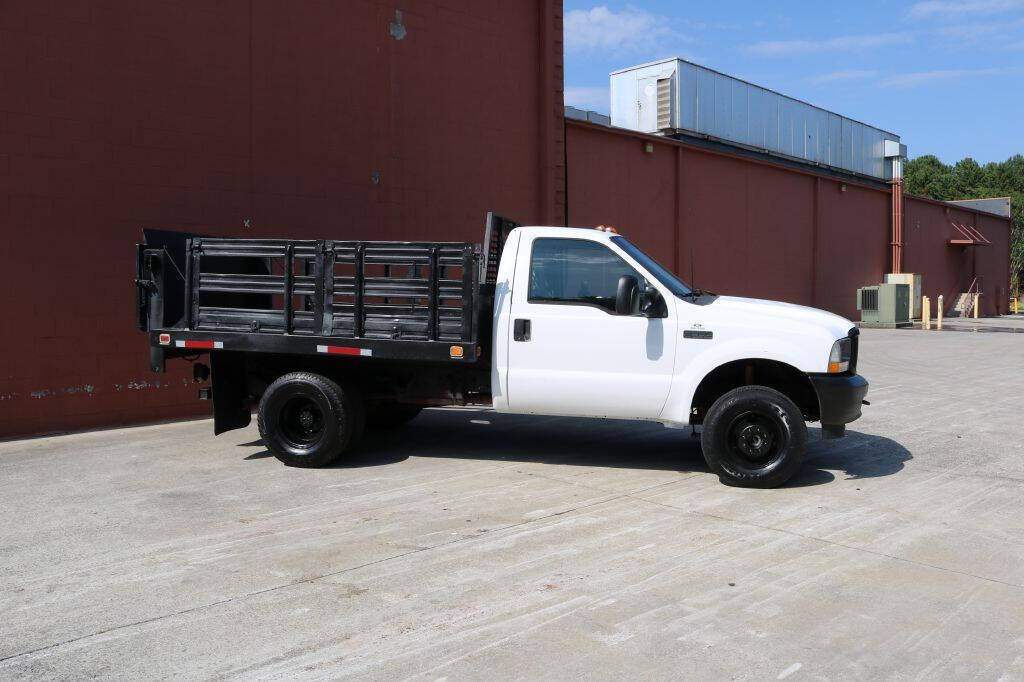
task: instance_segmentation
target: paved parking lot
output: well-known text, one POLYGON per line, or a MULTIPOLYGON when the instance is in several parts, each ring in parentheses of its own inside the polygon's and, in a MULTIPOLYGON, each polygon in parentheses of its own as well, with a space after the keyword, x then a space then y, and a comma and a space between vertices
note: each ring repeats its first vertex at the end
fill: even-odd
POLYGON ((0 677, 212 677, 633 678, 875 678, 880 677, 1024 679, 1024 482, 1022 340, 1017 334, 864 330, 860 368, 872 383, 871 406, 843 441, 814 441, 802 473, 785 489, 763 491, 726 488, 710 475, 689 432, 624 422, 504 416, 481 410, 429 410, 402 431, 373 436, 347 466, 315 471, 284 468, 261 447, 255 427, 214 438, 208 420, 0 443, 0 677))

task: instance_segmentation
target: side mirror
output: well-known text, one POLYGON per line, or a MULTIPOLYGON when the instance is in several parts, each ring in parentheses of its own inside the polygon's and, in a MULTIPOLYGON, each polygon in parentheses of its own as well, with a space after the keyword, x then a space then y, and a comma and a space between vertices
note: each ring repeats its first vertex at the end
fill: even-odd
POLYGON ((630 275, 623 275, 618 279, 615 306, 615 311, 617 315, 633 315, 639 312, 640 304, 640 298, 639 285, 637 279, 630 275))
POLYGON ((650 286, 639 294, 639 312, 646 317, 651 318, 662 318, 667 316, 667 308, 664 299, 659 291, 655 288, 650 286))

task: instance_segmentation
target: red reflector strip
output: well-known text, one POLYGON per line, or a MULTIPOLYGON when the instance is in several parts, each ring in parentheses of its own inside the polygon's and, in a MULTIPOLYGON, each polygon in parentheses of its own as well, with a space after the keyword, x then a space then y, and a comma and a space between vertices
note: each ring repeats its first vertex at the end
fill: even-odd
POLYGON ((317 352, 321 353, 367 357, 372 356, 372 349, 350 347, 327 345, 317 345, 317 352))
POLYGON ((175 345, 180 348, 209 349, 223 349, 223 342, 219 341, 193 340, 176 340, 175 345))

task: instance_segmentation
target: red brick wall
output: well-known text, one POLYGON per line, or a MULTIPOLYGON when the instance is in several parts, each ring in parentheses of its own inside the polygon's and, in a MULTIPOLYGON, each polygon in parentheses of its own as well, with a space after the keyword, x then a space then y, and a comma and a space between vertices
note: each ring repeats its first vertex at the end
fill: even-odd
MULTIPOLYGON (((889 190, 831 178, 749 158, 702 149, 672 141, 570 120, 567 124, 569 223, 575 225, 613 224, 666 265, 703 288, 723 293, 774 299, 820 307, 857 320, 855 289, 879 282, 890 268, 891 196, 889 190), (643 150, 646 143, 653 145, 653 153, 643 150)), ((951 294, 969 287, 974 267, 984 280, 983 314, 1004 313, 1009 277, 1009 220, 954 208, 946 215, 945 205, 907 196, 905 212, 905 272, 922 272, 925 295, 951 294), (950 217, 978 226, 994 244, 964 253, 946 243, 953 235, 950 217)))
POLYGON ((184 362, 171 362, 166 376, 149 373, 145 339, 133 327, 133 251, 142 226, 238 236, 342 237, 480 239, 484 213, 490 208, 532 222, 561 223, 565 211, 561 81, 561 3, 557 0, 420 0, 402 6, 401 41, 391 35, 396 5, 382 0, 315 1, 253 0, 137 2, 126 0, 3 0, 0 4, 0 231, 7 241, 0 262, 5 279, 0 320, 0 436, 148 421, 208 412, 187 380, 184 362))

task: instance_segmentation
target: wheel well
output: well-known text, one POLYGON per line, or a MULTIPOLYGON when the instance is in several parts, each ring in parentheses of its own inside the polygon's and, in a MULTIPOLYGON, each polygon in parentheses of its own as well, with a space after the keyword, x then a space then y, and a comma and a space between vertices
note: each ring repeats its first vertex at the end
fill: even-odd
POLYGON ((717 399, 732 389, 747 385, 760 385, 775 389, 790 398, 801 411, 805 419, 812 421, 819 419, 819 406, 816 392, 807 374, 790 365, 776 361, 761 359, 744 359, 730 362, 717 367, 705 376, 696 389, 691 407, 690 422, 696 424, 701 423, 708 411, 717 399))

